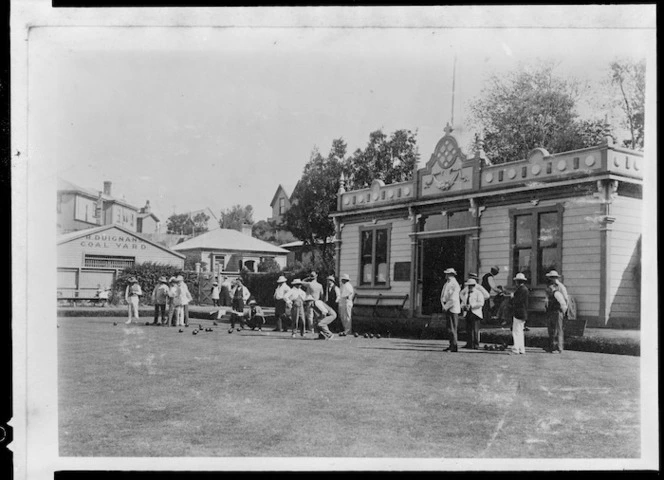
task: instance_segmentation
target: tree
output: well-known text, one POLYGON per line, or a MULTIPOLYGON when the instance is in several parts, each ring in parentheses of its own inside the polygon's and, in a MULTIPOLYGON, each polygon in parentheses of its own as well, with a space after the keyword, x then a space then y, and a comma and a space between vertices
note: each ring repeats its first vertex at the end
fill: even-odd
POLYGON ((494 75, 490 78, 488 85, 470 105, 472 124, 484 132, 484 147, 492 163, 502 163, 526 158, 529 151, 537 147, 543 147, 551 153, 567 151, 597 145, 597 127, 605 128, 604 123, 597 119, 578 121, 575 107, 579 96, 576 82, 558 77, 554 74, 555 65, 551 63, 544 63, 534 67, 524 67, 505 76, 494 75))
POLYGON ((188 214, 172 214, 167 220, 167 233, 185 235, 187 235, 193 232, 193 227, 191 223, 190 218, 188 214))
POLYGON ((240 231, 242 230, 242 225, 245 224, 253 225, 253 208, 251 205, 243 206, 237 204, 230 208, 221 211, 221 218, 219 222, 221 228, 232 229, 240 231))
POLYGON ((252 230, 252 236, 256 238, 275 245, 281 245, 285 243, 289 243, 295 241, 296 239, 291 232, 285 230, 273 220, 260 220, 253 225, 252 230))
MULTIPOLYGON (((375 178, 382 180, 387 184, 411 180, 414 166, 419 158, 419 153, 417 148, 416 133, 402 129, 394 132, 389 138, 380 130, 375 131, 370 133, 368 143, 364 150, 358 149, 344 163, 344 174, 346 178, 346 189, 359 189, 369 187, 375 178)), ((332 151, 337 159, 337 146, 333 145, 332 151)))
POLYGON ((645 103, 645 77, 646 65, 645 60, 634 61, 624 60, 615 60, 610 64, 611 72, 611 83, 619 88, 622 101, 621 106, 626 118, 626 123, 630 131, 631 138, 624 141, 625 146, 636 149, 643 149, 644 137, 645 103))
POLYGON ((193 227, 194 233, 203 233, 208 231, 208 226, 207 224, 210 218, 210 217, 203 212, 199 212, 199 213, 195 215, 192 219, 193 223, 193 227))
POLYGON ((323 261, 329 271, 333 263, 334 253, 328 239, 334 235, 335 231, 333 221, 328 215, 336 210, 336 201, 340 177, 343 167, 346 145, 342 139, 335 140, 327 158, 323 157, 316 147, 312 152, 309 161, 305 166, 303 174, 292 195, 292 202, 291 207, 284 216, 283 223, 290 232, 306 244, 320 247, 323 261))
POLYGON ((276 260, 268 257, 259 263, 257 267, 258 272, 268 272, 272 273, 281 271, 281 267, 276 260))

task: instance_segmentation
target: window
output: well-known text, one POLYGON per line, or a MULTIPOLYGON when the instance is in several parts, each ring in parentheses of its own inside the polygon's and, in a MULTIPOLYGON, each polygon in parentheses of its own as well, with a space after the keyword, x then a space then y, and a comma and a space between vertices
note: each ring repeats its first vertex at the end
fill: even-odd
POLYGON ((135 262, 135 257, 112 256, 98 255, 85 255, 84 267, 113 268, 121 269, 134 266, 135 262))
POLYGON ((213 271, 217 271, 220 272, 224 271, 225 267, 225 256, 223 255, 213 255, 213 271))
POLYGON ((360 270, 359 275, 360 281, 360 285, 374 287, 389 287, 389 264, 390 230, 391 226, 361 228, 360 233, 360 270))
POLYGON ((96 223, 94 216, 95 209, 96 205, 95 201, 79 196, 75 196, 75 206, 74 219, 82 221, 89 223, 96 223))
POLYGON ((510 211, 512 239, 512 277, 517 273, 522 272, 532 285, 541 285, 546 283, 546 273, 554 269, 560 272, 562 253, 561 229, 563 208, 559 205, 551 207, 544 207, 536 209, 510 211))
POLYGON ((279 215, 283 215, 284 214, 286 209, 285 206, 285 200, 284 198, 280 198, 279 201, 279 215))

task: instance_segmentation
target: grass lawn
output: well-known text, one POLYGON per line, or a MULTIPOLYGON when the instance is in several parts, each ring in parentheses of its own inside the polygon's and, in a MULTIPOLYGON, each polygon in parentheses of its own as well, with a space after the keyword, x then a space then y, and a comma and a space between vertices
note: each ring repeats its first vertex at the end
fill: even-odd
MULTIPOLYGON (((59 432, 60 456, 201 456, 302 457, 554 458, 638 458, 640 454, 639 357, 567 351, 560 355, 550 355, 537 348, 527 349, 526 355, 509 356, 506 352, 475 351, 443 352, 448 342, 440 340, 337 338, 333 341, 293 338, 288 333, 243 331, 228 335, 226 323, 194 336, 191 327, 181 333, 175 328, 123 324, 125 317, 58 318, 59 432)), ((210 320, 192 320, 192 325, 213 326, 210 320)))

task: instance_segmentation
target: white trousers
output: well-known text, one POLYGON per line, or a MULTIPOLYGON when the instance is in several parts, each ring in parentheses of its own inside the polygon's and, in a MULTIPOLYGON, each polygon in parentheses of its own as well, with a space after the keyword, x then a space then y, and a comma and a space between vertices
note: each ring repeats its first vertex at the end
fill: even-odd
POLYGON ((350 300, 341 297, 339 304, 339 315, 343 330, 344 333, 348 334, 352 333, 352 314, 353 302, 350 300))
POLYGON ((525 353, 525 346, 524 329, 526 321, 518 319, 515 316, 513 319, 512 331, 513 341, 513 346, 512 351, 516 353, 525 353))
POLYGON ((128 316, 130 322, 132 318, 139 319, 139 297, 136 295, 132 296, 129 296, 128 301, 128 316))

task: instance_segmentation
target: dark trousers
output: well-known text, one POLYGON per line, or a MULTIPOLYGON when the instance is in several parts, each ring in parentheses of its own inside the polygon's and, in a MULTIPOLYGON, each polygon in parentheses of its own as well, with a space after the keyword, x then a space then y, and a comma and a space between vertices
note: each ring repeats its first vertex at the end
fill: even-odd
POLYGON ((476 315, 470 311, 468 311, 465 318, 466 320, 467 347, 472 348, 479 348, 479 334, 481 318, 476 315))
POLYGON ((245 323, 244 317, 243 315, 239 315, 235 313, 231 313, 230 318, 231 329, 235 328, 236 323, 237 321, 238 326, 244 329, 245 323))
POLYGON ((247 326, 248 326, 253 329, 256 328, 262 328, 265 323, 265 318, 261 315, 254 315, 253 317, 249 318, 246 322, 247 326))
POLYGON ((458 337, 457 333, 458 325, 458 314, 449 311, 445 311, 446 323, 446 327, 448 332, 448 336, 450 343, 450 349, 455 352, 458 348, 458 337))
POLYGON ((286 311, 288 310, 287 305, 285 300, 281 299, 282 300, 276 300, 275 308, 276 326, 276 331, 285 331, 289 329, 290 325, 290 312, 286 311))
POLYGON ((549 350, 552 351, 557 350, 562 352, 564 347, 564 337, 563 322, 564 314, 559 311, 553 311, 551 312, 547 312, 547 326, 549 338, 549 350))
POLYGON ((155 304, 154 307, 155 307, 154 312, 154 319, 153 323, 156 324, 158 323, 158 319, 161 317, 161 323, 165 324, 168 320, 166 306, 165 304, 155 304))
POLYGON ((188 326, 189 322, 189 309, 188 304, 185 304, 183 309, 184 315, 184 320, 185 326, 188 326))

